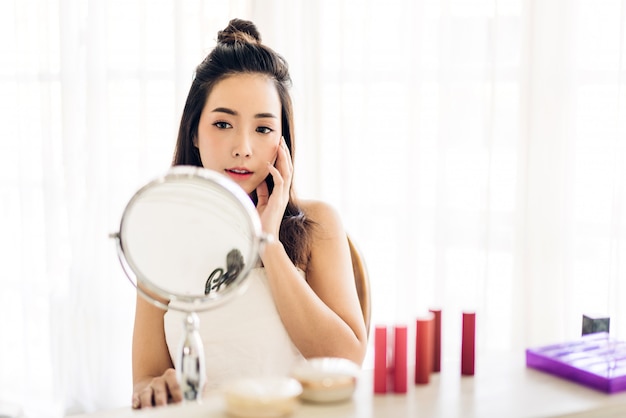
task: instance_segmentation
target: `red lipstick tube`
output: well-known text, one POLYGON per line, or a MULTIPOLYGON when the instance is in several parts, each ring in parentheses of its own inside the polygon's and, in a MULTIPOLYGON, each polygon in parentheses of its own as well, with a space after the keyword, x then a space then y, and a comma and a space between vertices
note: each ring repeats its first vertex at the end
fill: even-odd
POLYGON ((461 360, 461 375, 474 375, 475 363, 475 312, 464 312, 462 315, 462 337, 461 360))
POLYGON ((433 367, 432 363, 433 355, 433 331, 434 315, 430 312, 427 316, 416 319, 416 348, 415 371, 415 384, 425 384, 429 383, 429 378, 433 367))
POLYGON ((375 326, 374 345, 374 393, 379 394, 387 392, 387 380, 388 376, 387 363, 387 330, 385 326, 375 326))
POLYGON ((433 372, 440 372, 441 368, 441 309, 430 309, 430 312, 434 314, 433 333, 433 372))
POLYGON ((394 337, 395 341, 394 348, 394 393, 407 393, 407 326, 403 325, 399 325, 394 327, 394 337))

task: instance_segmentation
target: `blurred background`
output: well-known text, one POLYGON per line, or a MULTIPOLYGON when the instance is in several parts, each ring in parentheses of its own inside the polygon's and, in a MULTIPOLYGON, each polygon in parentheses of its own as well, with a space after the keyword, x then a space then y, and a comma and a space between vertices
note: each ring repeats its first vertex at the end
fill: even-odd
MULTIPOLYGON (((21 406, 26 416, 55 416, 130 405, 131 385, 130 354, 135 292, 123 274, 109 233, 117 230, 124 206, 140 186, 169 168, 181 112, 195 68, 215 44, 217 34, 234 16, 255 21, 265 42, 288 59, 293 80, 297 143, 295 184, 300 197, 326 200, 338 209, 350 234, 363 252, 372 279, 373 325, 414 324, 416 317, 434 306, 443 309, 443 361, 459 361, 461 311, 471 309, 477 311, 477 356, 496 351, 523 351, 526 347, 578 338, 584 313, 611 316, 611 335, 625 340, 626 334, 626 207, 626 0, 261 0, 257 1, 147 0, 1 0, 0 5, 0 359, 0 404, 21 406)), ((373 367, 371 345, 364 367, 373 367)))

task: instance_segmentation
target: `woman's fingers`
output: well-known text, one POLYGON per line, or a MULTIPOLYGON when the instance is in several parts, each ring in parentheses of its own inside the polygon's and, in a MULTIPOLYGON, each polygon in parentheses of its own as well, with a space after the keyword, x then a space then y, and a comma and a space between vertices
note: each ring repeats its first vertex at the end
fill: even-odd
POLYGON ((177 403, 182 401, 183 397, 182 390, 176 376, 176 371, 173 369, 168 369, 163 376, 165 379, 169 394, 169 402, 177 403))
POLYGON ((280 142, 275 165, 268 165, 269 170, 274 182, 274 192, 278 191, 286 195, 288 201, 288 194, 291 182, 293 167, 289 151, 283 136, 280 142))
MULTIPOLYGON (((269 198, 269 192, 268 187, 266 181, 264 181, 257 187, 256 191, 257 195, 257 206, 264 206, 266 205, 269 198)), ((269 162, 268 165, 269 167, 269 162)))
POLYGON ((141 407, 141 401, 138 393, 133 393, 132 400, 132 408, 135 409, 140 409, 141 407))
POLYGON ((149 408, 153 406, 153 388, 149 385, 148 385, 138 393, 138 398, 139 400, 137 408, 149 408))
POLYGON ((274 186, 270 195, 266 181, 264 181, 256 188, 257 196, 257 209, 261 218, 262 225, 265 232, 278 236, 282 217, 289 200, 289 192, 291 183, 293 166, 291 160, 284 138, 281 139, 277 152, 276 160, 274 165, 268 162, 268 170, 272 178, 274 186))
POLYGON ((283 178, 284 181, 288 186, 290 183, 293 170, 293 162, 292 164, 290 153, 285 140, 282 136, 279 153, 283 155, 279 159, 279 166, 278 168, 283 178))
POLYGON ((274 189, 273 194, 278 188, 280 192, 282 188, 284 183, 284 179, 279 170, 274 166, 268 164, 268 168, 273 180, 274 184, 274 189))
POLYGON ((149 385, 148 385, 133 395, 132 406, 134 409, 147 408, 154 406, 162 406, 172 402, 174 403, 181 402, 183 397, 181 388, 177 380, 175 370, 169 368, 162 376, 152 379, 149 385))
POLYGON ((168 392, 166 384, 164 380, 158 380, 157 382, 153 382, 150 386, 152 387, 153 393, 153 401, 155 406, 160 406, 167 405, 168 401, 168 392))

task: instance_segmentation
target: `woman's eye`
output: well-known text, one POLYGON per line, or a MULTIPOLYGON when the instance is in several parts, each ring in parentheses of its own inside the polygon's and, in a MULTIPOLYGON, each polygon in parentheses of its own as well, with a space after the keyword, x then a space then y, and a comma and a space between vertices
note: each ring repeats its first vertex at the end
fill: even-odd
POLYGON ((215 122, 214 125, 215 126, 220 129, 226 129, 233 128, 231 127, 233 126, 226 122, 215 122))
POLYGON ((274 131, 271 128, 267 127, 259 127, 255 130, 259 133, 265 134, 269 134, 270 133, 274 131))

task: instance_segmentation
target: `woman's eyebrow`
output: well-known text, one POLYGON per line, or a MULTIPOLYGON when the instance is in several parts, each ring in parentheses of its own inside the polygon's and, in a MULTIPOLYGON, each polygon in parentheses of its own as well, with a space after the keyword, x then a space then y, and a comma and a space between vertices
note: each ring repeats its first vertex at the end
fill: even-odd
POLYGON ((212 112, 224 113, 229 114, 235 116, 239 114, 234 110, 228 108, 222 107, 218 107, 214 109, 213 108, 212 112))
POLYGON ((255 118, 277 118, 277 116, 272 113, 259 113, 255 115, 255 118))
MULTIPOLYGON (((225 113, 230 115, 237 116, 239 115, 238 112, 232 109, 224 107, 218 107, 214 109, 213 108, 212 112, 225 113)), ((273 118, 277 119, 277 116, 272 113, 267 112, 269 113, 259 113, 254 115, 254 117, 258 119, 263 118, 273 118)))

